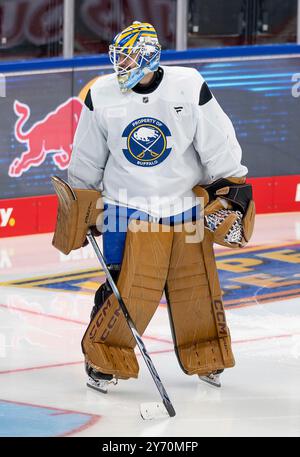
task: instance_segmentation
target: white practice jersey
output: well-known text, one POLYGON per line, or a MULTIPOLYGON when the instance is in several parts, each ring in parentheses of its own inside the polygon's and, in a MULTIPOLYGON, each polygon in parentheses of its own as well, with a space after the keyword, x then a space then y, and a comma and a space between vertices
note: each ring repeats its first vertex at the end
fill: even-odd
POLYGON ((166 217, 180 213, 193 207, 196 203, 192 188, 197 184, 207 184, 219 178, 232 176, 239 177, 246 175, 248 170, 241 163, 241 150, 231 122, 209 90, 203 78, 196 69, 162 65, 163 77, 157 88, 149 94, 137 93, 131 90, 122 95, 115 74, 100 77, 92 86, 82 110, 74 140, 72 157, 68 172, 70 185, 76 188, 87 188, 101 190, 105 202, 139 209, 155 217, 166 217))

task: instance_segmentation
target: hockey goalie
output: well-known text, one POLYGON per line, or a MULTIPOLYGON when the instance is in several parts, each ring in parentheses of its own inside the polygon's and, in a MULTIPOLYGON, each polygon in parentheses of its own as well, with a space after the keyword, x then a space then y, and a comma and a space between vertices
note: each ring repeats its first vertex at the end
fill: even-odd
MULTIPOLYGON (((241 150, 231 122, 220 106, 199 72, 192 68, 160 65, 160 46, 155 29, 148 23, 135 22, 115 37, 109 48, 109 55, 115 72, 99 78, 88 91, 75 135, 72 156, 68 172, 68 184, 54 178, 54 184, 59 197, 59 210, 53 244, 65 254, 84 245, 88 228, 92 227, 102 236, 105 261, 135 324, 139 332, 143 334, 165 293, 175 350, 180 368, 188 375, 195 375, 216 386, 220 386, 220 372, 235 365, 229 330, 227 326, 213 248, 214 243, 241 249, 249 240, 253 230, 255 210, 251 185, 246 183, 247 168, 241 164, 241 150), (202 237, 190 236, 204 223, 202 237)), ((82 346, 89 386, 106 392, 108 384, 119 379, 138 378, 139 366, 134 349, 136 345, 110 284, 107 280, 96 292, 90 321, 82 340, 82 346)))

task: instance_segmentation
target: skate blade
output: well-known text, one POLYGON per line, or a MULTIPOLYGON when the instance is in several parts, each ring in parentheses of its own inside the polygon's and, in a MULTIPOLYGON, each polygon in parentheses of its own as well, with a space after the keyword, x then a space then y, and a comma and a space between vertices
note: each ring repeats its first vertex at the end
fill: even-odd
POLYGON ((100 392, 104 394, 107 394, 108 390, 104 388, 101 388, 95 384, 91 383, 89 381, 86 383, 87 387, 88 387, 96 391, 100 392))
POLYGON ((142 403, 140 406, 140 411, 141 417, 145 420, 152 420, 168 418, 170 417, 163 403, 148 402, 150 403, 142 403))
POLYGON ((221 387, 221 383, 218 381, 219 382, 215 382, 208 378, 204 376, 199 376, 199 379, 208 384, 214 387, 220 388, 221 387))

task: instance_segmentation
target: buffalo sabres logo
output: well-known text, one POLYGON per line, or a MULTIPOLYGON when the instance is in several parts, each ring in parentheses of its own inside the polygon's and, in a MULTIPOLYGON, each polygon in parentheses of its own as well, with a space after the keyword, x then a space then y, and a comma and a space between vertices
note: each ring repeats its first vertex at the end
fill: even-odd
POLYGON ((166 159, 172 150, 169 143, 171 134, 168 128, 160 121, 154 118, 139 118, 128 125, 124 131, 122 136, 126 142, 126 149, 123 147, 123 152, 126 158, 132 163, 139 166, 153 166, 157 165, 166 159))

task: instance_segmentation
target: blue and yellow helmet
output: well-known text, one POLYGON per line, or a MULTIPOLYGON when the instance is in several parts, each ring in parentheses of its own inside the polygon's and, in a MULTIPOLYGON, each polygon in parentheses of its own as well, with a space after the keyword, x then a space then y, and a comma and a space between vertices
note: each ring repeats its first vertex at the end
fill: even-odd
POLYGON ((117 76, 121 91, 125 92, 135 86, 146 74, 157 70, 159 63, 161 47, 158 41, 157 34, 152 24, 135 21, 135 22, 117 35, 109 47, 109 56, 117 76))

